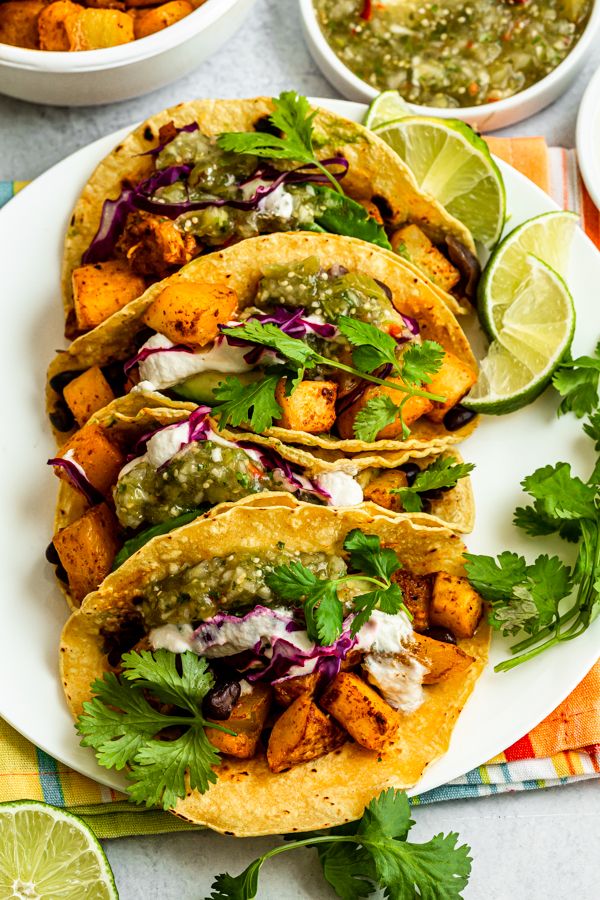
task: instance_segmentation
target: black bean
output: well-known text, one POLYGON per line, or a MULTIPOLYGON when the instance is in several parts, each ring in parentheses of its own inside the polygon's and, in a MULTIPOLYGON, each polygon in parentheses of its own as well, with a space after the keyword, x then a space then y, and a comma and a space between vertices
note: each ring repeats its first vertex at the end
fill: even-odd
POLYGON ((50 387, 58 394, 62 395, 65 387, 73 380, 81 374, 81 370, 71 370, 67 371, 61 372, 54 376, 50 381, 50 387))
POLYGON ((58 403, 50 413, 49 417, 52 424, 55 429, 60 432, 69 432, 75 425, 75 419, 70 409, 64 403, 58 403))
POLYGON ((471 421, 477 414, 461 405, 458 404, 446 413, 443 420, 443 424, 448 431, 455 431, 463 427, 471 421))
POLYGON ((411 487, 414 483, 417 476, 420 472, 420 468, 417 464, 410 462, 404 464, 399 467, 401 471, 405 474, 408 486, 411 487))
POLYGON ((68 576, 67 572, 60 562, 56 567, 55 572, 56 577, 63 583, 68 584, 68 576))
POLYGON ((102 372, 114 393, 118 395, 123 392, 126 376, 124 370, 124 363, 121 361, 116 361, 102 367, 102 372))
POLYGON ((45 557, 48 562, 53 565, 58 565, 60 562, 60 558, 57 552, 55 545, 51 541, 47 547, 45 553, 45 557))
POLYGON ((209 718, 221 721, 229 718, 233 708, 239 699, 241 694, 241 686, 239 681, 229 681, 217 685, 207 693, 202 706, 204 715, 209 718))
POLYGON ((383 219, 391 219, 393 216, 393 210, 388 200, 384 197, 380 195, 372 195, 371 200, 377 207, 383 219))
POLYGON ((424 634, 428 637, 441 642, 452 644, 456 645, 456 639, 453 634, 446 629, 434 626, 428 629, 424 634))

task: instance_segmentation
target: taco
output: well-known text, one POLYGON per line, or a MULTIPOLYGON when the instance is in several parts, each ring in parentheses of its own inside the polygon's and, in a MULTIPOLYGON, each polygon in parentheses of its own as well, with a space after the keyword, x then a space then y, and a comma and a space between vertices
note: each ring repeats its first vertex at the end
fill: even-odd
POLYGON ((213 405, 221 425, 240 425, 291 443, 358 453, 376 442, 379 449, 417 451, 437 441, 456 442, 472 429, 476 417, 458 404, 477 378, 475 360, 458 321, 424 279, 408 270, 402 260, 361 241, 341 236, 287 233, 257 237, 189 262, 178 273, 157 284, 58 355, 49 368, 48 404, 52 423, 62 438, 94 411, 131 389, 147 391, 149 404, 192 409, 194 403, 213 405))
MULTIPOLYGON (((84 706, 94 693, 103 693, 96 680, 108 676, 110 729, 121 735, 117 681, 127 682, 135 659, 141 662, 146 674, 135 695, 159 709, 163 740, 176 740, 182 733, 169 727, 169 715, 181 716, 171 690, 154 693, 149 674, 155 664, 176 681, 178 656, 192 685, 194 670, 205 680, 201 701, 206 727, 198 737, 207 758, 208 743, 221 754, 213 770, 175 783, 171 772, 162 769, 152 792, 134 784, 131 796, 139 802, 161 803, 184 819, 239 836, 322 828, 358 818, 368 801, 386 787, 405 788, 416 784, 424 768, 446 751, 454 724, 487 660, 488 628, 481 622, 482 602, 463 576, 463 543, 444 527, 425 527, 407 518, 394 520, 362 510, 335 510, 293 501, 286 507, 258 508, 243 503, 154 539, 103 582, 66 624, 61 643, 61 670, 67 704, 76 718, 85 743, 95 747, 100 763, 111 766, 103 752, 111 735, 98 733, 93 722, 100 701, 84 706), (310 585, 327 586, 328 610, 335 606, 341 616, 326 640, 314 631, 320 605, 289 586, 302 574, 310 585), (380 561, 384 567, 376 570, 385 581, 380 597, 388 612, 376 607, 360 579, 371 576, 380 561)), ((135 749, 133 761, 123 752, 117 764, 133 763, 132 779, 141 774, 135 749)))
POLYGON ((131 403, 127 398, 98 413, 72 437, 55 458, 48 460, 61 480, 53 539, 46 552, 72 609, 77 607, 89 592, 96 589, 104 578, 152 538, 186 524, 219 504, 254 497, 264 505, 282 505, 282 493, 319 506, 354 507, 365 504, 378 514, 404 515, 403 494, 410 511, 422 513, 421 520, 437 525, 443 523, 458 531, 471 531, 474 520, 474 505, 467 467, 457 454, 428 455, 409 459, 406 453, 363 454, 355 457, 320 457, 303 448, 288 446, 275 439, 229 430, 220 431, 209 416, 209 407, 199 407, 193 412, 145 408, 131 416, 131 403))
POLYGON ((225 100, 200 100, 178 105, 153 116, 118 144, 93 173, 73 211, 64 247, 63 282, 67 337, 90 330, 146 288, 199 255, 262 233, 311 230, 354 236, 402 254, 410 265, 434 280, 440 295, 456 312, 466 291, 472 296, 479 268, 469 230, 445 211, 436 200, 420 191, 410 171, 390 147, 363 127, 324 110, 312 110, 304 98, 289 91, 277 99, 225 100), (282 127, 291 140, 299 130, 304 148, 295 141, 277 159, 282 127), (257 140, 265 145, 252 154, 247 147, 257 140))

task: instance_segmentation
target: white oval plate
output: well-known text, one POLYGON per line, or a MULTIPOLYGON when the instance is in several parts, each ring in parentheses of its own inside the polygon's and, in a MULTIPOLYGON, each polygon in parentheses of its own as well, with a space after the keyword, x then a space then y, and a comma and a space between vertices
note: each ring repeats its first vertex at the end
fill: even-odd
MULTIPOLYGON (((62 762, 108 786, 123 788, 122 778, 97 766, 92 751, 81 748, 65 705, 58 676, 57 653, 59 634, 68 613, 43 553, 52 533, 56 481, 43 462, 55 451, 44 413, 45 370, 55 350, 64 346, 60 283, 61 244, 70 213, 91 170, 129 130, 124 129, 85 147, 49 170, 26 188, 0 212, 0 245, 2 252, 1 316, 4 322, 0 374, 4 389, 2 398, 0 497, 2 513, 3 589, 0 595, 0 715, 31 741, 62 762)), ((460 451, 477 465, 473 478, 477 507, 477 525, 467 544, 473 552, 495 554, 507 548, 532 556, 552 549, 549 541, 535 542, 523 537, 511 524, 513 509, 524 500, 519 481, 538 466, 562 459, 573 462, 575 471, 587 476, 593 464, 591 443, 573 416, 556 419, 557 396, 551 390, 533 405, 509 417, 487 418, 460 451)), ((546 653, 507 674, 493 674, 492 664, 506 657, 507 644, 494 638, 490 662, 457 724, 448 754, 429 768, 412 793, 433 788, 463 774, 505 749, 551 712, 580 681, 597 658, 600 634, 600 619, 582 637, 546 653)), ((569 281, 579 312, 574 353, 591 352, 598 337, 598 312, 590 286, 600 284, 600 255, 580 230, 575 237, 569 281)), ((505 179, 512 228, 529 217, 557 208, 541 190, 509 166, 499 162, 505 179)), ((364 115, 364 105, 339 101, 315 101, 357 121, 364 115)))

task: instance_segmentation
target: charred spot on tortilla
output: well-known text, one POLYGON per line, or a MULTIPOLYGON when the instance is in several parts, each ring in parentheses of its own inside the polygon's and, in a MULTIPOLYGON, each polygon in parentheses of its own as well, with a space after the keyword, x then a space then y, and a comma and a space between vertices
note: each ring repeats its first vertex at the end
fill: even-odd
POLYGON ((384 220, 389 220, 393 218, 393 210, 388 200, 383 196, 375 194, 371 198, 371 202, 375 204, 384 220))
POLYGON ((269 115, 264 115, 257 119, 254 123, 253 127, 254 131, 261 133, 269 134, 276 137, 283 137, 283 132, 271 122, 269 115))
POLYGON ((152 129, 148 124, 144 129, 143 135, 146 141, 150 142, 154 140, 154 134, 152 129))

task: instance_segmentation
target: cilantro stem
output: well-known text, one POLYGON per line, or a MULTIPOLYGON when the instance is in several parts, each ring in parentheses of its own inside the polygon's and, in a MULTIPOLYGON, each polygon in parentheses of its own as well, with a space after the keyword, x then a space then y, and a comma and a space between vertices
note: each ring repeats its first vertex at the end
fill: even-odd
POLYGON ((326 176, 336 191, 343 196, 345 196, 344 192, 339 182, 335 176, 330 173, 326 167, 322 165, 320 161, 315 158, 311 160, 315 166, 326 176))
POLYGON ((578 611, 575 606, 562 615, 553 623, 542 629, 534 635, 515 644, 511 648, 511 653, 516 654, 527 649, 537 643, 542 639, 550 635, 565 624, 573 619, 577 615, 578 611))
POLYGON ((352 367, 320 355, 316 354, 320 364, 339 369, 368 381, 381 385, 389 387, 411 396, 420 396, 438 402, 445 402, 446 398, 412 386, 405 382, 400 385, 390 382, 368 373, 362 372, 352 367))

